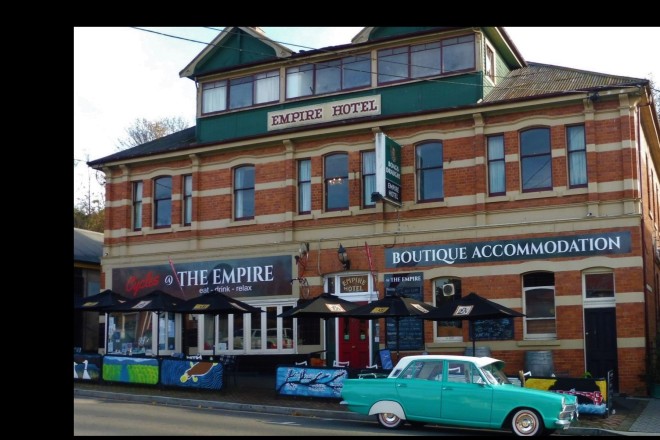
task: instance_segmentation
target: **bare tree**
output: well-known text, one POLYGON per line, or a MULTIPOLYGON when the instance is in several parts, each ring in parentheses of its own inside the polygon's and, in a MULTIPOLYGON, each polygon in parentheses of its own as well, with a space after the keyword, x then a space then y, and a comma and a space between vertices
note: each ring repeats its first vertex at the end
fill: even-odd
POLYGON ((134 147, 162 137, 182 130, 189 127, 189 123, 182 117, 166 117, 153 121, 148 120, 145 118, 137 118, 131 126, 126 129, 127 137, 122 139, 118 139, 117 150, 122 150, 134 147))

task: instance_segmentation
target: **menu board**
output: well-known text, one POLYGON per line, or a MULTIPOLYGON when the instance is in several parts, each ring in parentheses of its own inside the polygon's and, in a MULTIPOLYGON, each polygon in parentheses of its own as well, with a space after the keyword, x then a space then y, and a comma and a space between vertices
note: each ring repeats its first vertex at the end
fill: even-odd
POLYGON ((479 320, 473 321, 471 326, 472 338, 477 341, 482 340, 508 340, 514 338, 514 318, 503 318, 501 319, 479 320))
MULTIPOLYGON (((386 325, 387 347, 391 350, 397 350, 397 334, 398 336, 398 350, 420 350, 424 348, 424 344, 423 319, 416 317, 402 317, 398 317, 398 334, 397 331, 397 319, 393 318, 386 318, 386 325)), ((407 273, 385 274, 384 279, 386 292, 392 292, 421 301, 423 301, 423 272, 407 273)))

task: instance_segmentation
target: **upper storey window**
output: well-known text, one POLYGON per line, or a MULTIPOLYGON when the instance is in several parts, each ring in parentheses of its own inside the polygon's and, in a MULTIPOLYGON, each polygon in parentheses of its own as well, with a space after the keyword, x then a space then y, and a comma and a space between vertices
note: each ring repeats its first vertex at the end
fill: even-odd
POLYGON ((325 61, 313 64, 309 64, 288 68, 286 72, 286 99, 323 94, 369 86, 371 75, 371 63, 368 53, 334 60, 325 61))
POLYGON ((202 89, 202 113, 206 114, 216 112, 224 111, 228 109, 237 109, 270 102, 275 102, 279 100, 279 71, 271 71, 269 72, 228 80, 217 81, 203 84, 202 89))
POLYGON ((552 165, 550 129, 546 128, 535 128, 520 132, 520 147, 522 192, 546 190, 552 189, 552 165))
POLYGON ((154 179, 154 213, 155 227, 158 228, 167 227, 171 226, 172 189, 172 180, 171 176, 165 176, 154 179))
POLYGON ((378 51, 378 80, 379 84, 401 81, 412 79, 475 69, 475 53, 474 34, 460 37, 449 38, 436 42, 386 49, 378 51))

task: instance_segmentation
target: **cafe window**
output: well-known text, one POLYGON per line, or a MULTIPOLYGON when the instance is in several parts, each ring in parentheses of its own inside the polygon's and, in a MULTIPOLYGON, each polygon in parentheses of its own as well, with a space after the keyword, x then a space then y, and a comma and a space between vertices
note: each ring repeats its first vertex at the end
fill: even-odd
POLYGON ((178 345, 177 336, 177 314, 170 312, 163 312, 159 314, 150 312, 110 313, 108 320, 108 353, 119 353, 127 355, 143 354, 147 355, 168 354, 176 350, 178 345), (158 335, 154 332, 158 316, 158 335))
POLYGON ((555 282, 553 272, 532 272, 527 274, 523 275, 523 312, 526 316, 523 318, 525 339, 556 339, 555 282))
MULTIPOLYGON (((442 304, 455 301, 462 297, 462 284, 460 278, 450 277, 441 277, 433 280, 434 298, 434 306, 438 307, 442 304)), ((463 342, 463 320, 452 320, 450 321, 435 321, 434 334, 435 340, 439 342, 463 342)))

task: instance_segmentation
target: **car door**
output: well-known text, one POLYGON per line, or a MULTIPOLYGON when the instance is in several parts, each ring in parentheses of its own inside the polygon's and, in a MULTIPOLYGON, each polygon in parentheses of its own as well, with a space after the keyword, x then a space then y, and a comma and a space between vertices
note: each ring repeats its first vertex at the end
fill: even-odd
POLYGON ((441 389, 441 419, 448 422, 464 424, 468 426, 472 423, 482 423, 490 421, 493 396, 492 386, 486 384, 478 369, 471 362, 463 361, 447 361, 441 389))
POLYGON ((400 374, 396 380, 396 388, 399 398, 407 417, 417 420, 421 419, 428 420, 438 420, 440 414, 441 386, 442 370, 443 364, 443 360, 420 360, 412 363, 400 374))

